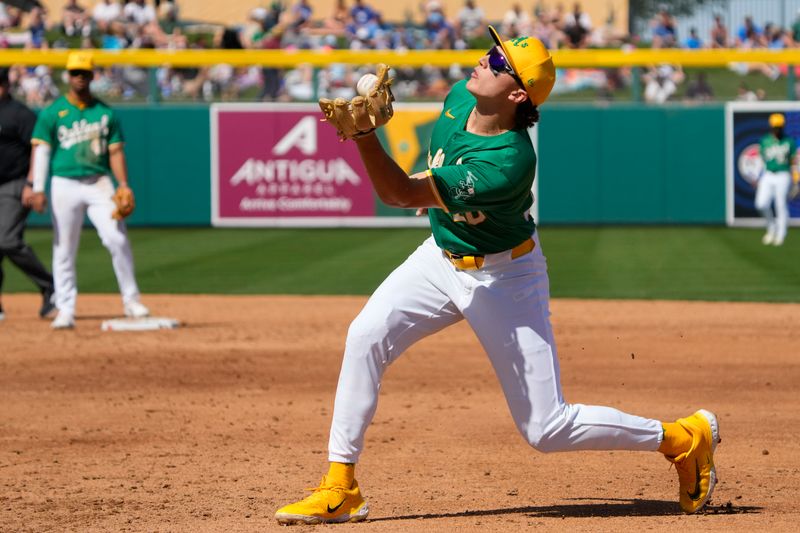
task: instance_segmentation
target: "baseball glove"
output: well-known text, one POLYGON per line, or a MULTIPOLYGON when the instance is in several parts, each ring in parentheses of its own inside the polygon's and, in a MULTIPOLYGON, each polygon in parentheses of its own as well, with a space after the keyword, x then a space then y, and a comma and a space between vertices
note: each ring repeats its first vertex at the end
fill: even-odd
POLYGON ((389 69, 387 65, 379 64, 377 74, 377 80, 367 96, 356 96, 350 101, 343 98, 332 100, 325 98, 319 99, 319 105, 325 116, 323 120, 328 122, 336 128, 341 141, 358 137, 368 134, 389 121, 393 115, 392 102, 395 100, 390 87, 393 80, 388 77, 389 69))
POLYGON ((134 211, 135 205, 135 201, 133 191, 128 187, 118 187, 112 198, 117 207, 111 216, 116 220, 121 220, 129 216, 134 211))

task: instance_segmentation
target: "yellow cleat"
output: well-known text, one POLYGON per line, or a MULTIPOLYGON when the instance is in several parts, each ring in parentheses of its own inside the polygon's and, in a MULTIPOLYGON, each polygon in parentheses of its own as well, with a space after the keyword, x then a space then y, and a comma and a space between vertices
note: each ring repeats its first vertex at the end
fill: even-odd
POLYGON ((276 512, 275 517, 281 525, 357 522, 366 519, 369 511, 368 506, 362 496, 358 485, 355 480, 350 488, 328 485, 324 476, 319 487, 313 489, 313 494, 298 502, 283 507, 276 512))
POLYGON ((691 416, 677 420, 676 423, 683 427, 692 437, 692 444, 689 450, 675 457, 666 457, 675 464, 678 474, 680 487, 679 500, 681 509, 688 514, 694 513, 703 508, 710 499, 716 483, 716 474, 713 456, 716 446, 720 441, 718 420, 714 414, 705 410, 699 410, 691 416))

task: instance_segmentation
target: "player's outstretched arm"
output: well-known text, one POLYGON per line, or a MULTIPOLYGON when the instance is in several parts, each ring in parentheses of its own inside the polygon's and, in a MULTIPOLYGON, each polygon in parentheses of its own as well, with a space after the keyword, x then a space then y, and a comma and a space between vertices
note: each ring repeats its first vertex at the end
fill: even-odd
POLYGON ((426 208, 439 206, 426 173, 421 173, 410 176, 387 154, 376 135, 372 133, 355 139, 362 160, 375 190, 381 200, 388 206, 403 208, 426 208))

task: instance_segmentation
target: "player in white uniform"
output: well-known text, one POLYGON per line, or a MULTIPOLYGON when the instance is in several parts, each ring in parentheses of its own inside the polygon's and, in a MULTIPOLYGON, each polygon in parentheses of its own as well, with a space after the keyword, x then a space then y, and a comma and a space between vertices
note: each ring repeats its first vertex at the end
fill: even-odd
POLYGON ((783 114, 775 113, 770 115, 768 121, 771 129, 770 133, 762 137, 760 144, 760 154, 764 163, 765 169, 758 182, 755 200, 755 206, 763 215, 767 223, 767 229, 762 239, 763 244, 767 245, 782 246, 787 233, 788 221, 788 200, 790 192, 790 186, 793 179, 796 188, 798 182, 797 161, 797 148, 795 140, 785 133, 785 118, 783 114))
POLYGON ((51 207, 54 230, 53 249, 53 273, 55 285, 55 303, 59 313, 50 325, 55 329, 73 328, 77 291, 75 262, 84 216, 88 216, 109 252, 122 297, 125 316, 140 318, 149 315, 149 311, 140 301, 140 293, 135 279, 133 257, 124 221, 118 218, 117 207, 112 199, 114 188, 110 175, 114 175, 121 188, 128 188, 127 167, 123 147, 123 138, 119 123, 111 108, 93 97, 90 91, 90 83, 93 77, 93 61, 89 52, 73 52, 68 56, 69 92, 41 112, 34 128, 32 161, 33 195, 30 200, 31 207, 42 213, 46 204, 44 193, 46 180, 52 172, 51 207))
POLYGON ((538 107, 547 99, 556 78, 552 58, 539 39, 524 37, 503 41, 490 26, 496 45, 482 58, 467 82, 458 82, 450 92, 430 138, 428 170, 410 177, 388 156, 372 130, 353 136, 377 195, 389 206, 427 208, 433 234, 381 284, 349 328, 337 391, 328 448, 329 470, 312 496, 277 510, 276 518, 281 524, 359 521, 369 513, 353 473, 363 448, 364 436, 376 410, 382 376, 392 362, 417 341, 464 319, 469 323, 490 358, 518 430, 531 446, 543 452, 583 450, 623 450, 660 451, 677 466, 681 509, 690 514, 704 507, 716 483, 713 453, 720 436, 716 417, 705 409, 671 424, 631 415, 609 407, 566 403, 562 395, 555 341, 549 318, 549 285, 545 257, 530 213, 536 156, 526 129, 539 119, 538 107))

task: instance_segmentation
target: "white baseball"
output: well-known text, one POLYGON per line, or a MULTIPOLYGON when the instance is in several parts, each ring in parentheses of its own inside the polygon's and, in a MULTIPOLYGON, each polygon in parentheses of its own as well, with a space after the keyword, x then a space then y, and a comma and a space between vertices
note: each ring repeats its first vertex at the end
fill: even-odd
POLYGON ((376 75, 371 73, 369 73, 362 76, 359 80, 357 84, 357 93, 362 96, 367 96, 370 92, 374 86, 378 79, 376 75))

